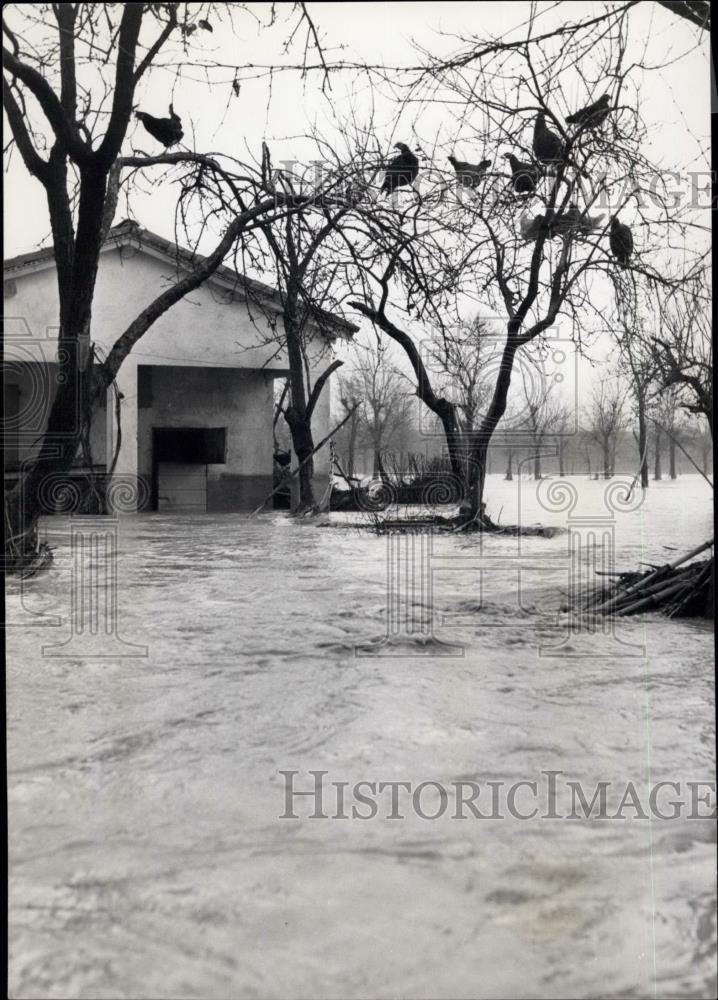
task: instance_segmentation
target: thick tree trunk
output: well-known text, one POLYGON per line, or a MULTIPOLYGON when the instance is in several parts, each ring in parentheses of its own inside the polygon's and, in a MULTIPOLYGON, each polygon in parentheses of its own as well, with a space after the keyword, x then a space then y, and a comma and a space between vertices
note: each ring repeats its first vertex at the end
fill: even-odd
POLYGON ((314 447, 311 426, 311 414, 307 414, 307 398, 304 377, 304 359, 302 353, 302 329, 298 318, 299 286, 289 286, 284 308, 284 319, 286 342, 289 365, 290 403, 285 412, 285 418, 290 429, 294 451, 301 468, 298 475, 299 485, 299 499, 297 511, 301 512, 313 509, 316 505, 312 484, 314 469, 314 463, 310 456, 314 447))
POLYGON ((485 504, 483 500, 486 474, 486 460, 490 438, 485 436, 480 437, 472 452, 472 459, 471 476, 468 495, 468 513, 470 520, 481 526, 485 508, 485 504))
POLYGON ((654 455, 654 481, 660 481, 662 478, 661 457, 662 445, 662 437, 660 429, 656 427, 655 434, 655 439, 654 446, 655 450, 654 455))
POLYGON ((285 418, 289 427, 294 451, 298 462, 301 467, 297 477, 299 485, 299 496, 298 511, 313 509, 316 505, 313 489, 313 459, 309 457, 313 453, 314 446, 310 423, 302 413, 298 413, 294 405, 290 405, 285 412, 285 418))
POLYGON ((604 438, 602 443, 603 455, 603 479, 611 479, 611 447, 609 437, 604 438))
POLYGON ((507 468, 505 476, 505 481, 513 481, 513 451, 510 447, 508 450, 507 463, 507 468))
POLYGON ((533 464, 534 468, 534 480, 541 480, 542 476, 541 457, 539 448, 537 447, 534 453, 534 460, 533 464))
POLYGON ((471 521, 481 527, 484 522, 485 505, 483 500, 486 475, 488 449, 493 435, 501 419, 505 413, 515 355, 519 345, 518 333, 521 325, 516 319, 508 322, 506 342, 504 348, 491 402, 479 430, 471 433, 472 444, 469 467, 470 482, 469 501, 467 513, 471 521))
POLYGON ((57 176, 47 190, 55 243, 60 311, 60 331, 58 337, 58 363, 57 390, 50 408, 37 459, 27 468, 15 488, 5 499, 6 527, 5 555, 7 569, 21 569, 33 556, 36 547, 38 518, 43 513, 42 497, 48 480, 68 473, 74 461, 85 426, 98 402, 102 387, 98 379, 93 381, 92 354, 90 344, 91 313, 101 245, 101 222, 107 177, 100 168, 84 168, 81 172, 77 235, 74 246, 67 242, 71 232, 62 223, 69 203, 64 189, 65 167, 64 162, 57 165, 57 176))
POLYGON ((674 481, 677 477, 676 462, 676 443, 674 438, 675 432, 669 438, 669 471, 670 479, 674 481))
POLYGON ((37 458, 26 470, 11 493, 5 498, 6 524, 6 564, 8 569, 20 569, 34 555, 37 539, 37 522, 43 511, 43 496, 50 481, 69 472, 78 450, 82 428, 81 421, 88 411, 89 381, 93 373, 79 371, 79 344, 76 338, 72 341, 60 341, 59 385, 50 411, 37 458))

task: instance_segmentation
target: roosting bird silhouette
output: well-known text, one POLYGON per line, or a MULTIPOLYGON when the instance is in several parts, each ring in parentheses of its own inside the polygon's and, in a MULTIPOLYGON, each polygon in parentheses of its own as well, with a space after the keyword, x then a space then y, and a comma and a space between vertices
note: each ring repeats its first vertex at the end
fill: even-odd
POLYGON ((585 128, 593 129, 601 126, 607 118, 610 111, 610 98, 608 94, 605 94, 595 102, 580 109, 576 112, 566 117, 566 122, 570 124, 575 124, 585 128))
POLYGON ((574 237, 580 240, 585 238, 602 224, 603 216, 590 216, 587 211, 581 211, 575 203, 571 203, 566 211, 562 213, 553 213, 551 221, 547 223, 545 214, 537 215, 533 219, 523 216, 519 219, 521 236, 526 241, 537 240, 543 230, 549 240, 566 237, 574 237))
POLYGON ((391 160, 387 166, 381 189, 381 194, 391 193, 401 186, 412 185, 419 173, 419 160, 405 143, 397 142, 394 147, 401 151, 398 156, 391 160))
POLYGON ((537 184, 540 177, 540 172, 537 167, 532 164, 523 163, 513 154, 509 152, 503 154, 504 158, 508 159, 512 172, 512 185, 515 193, 523 195, 529 195, 534 193, 537 184))
POLYGON ((549 129, 546 125, 544 112, 540 112, 537 117, 534 128, 533 145, 533 153, 541 163, 552 163, 563 160, 566 154, 564 144, 560 137, 549 129))
POLYGON ((491 164, 491 160, 487 159, 482 159, 478 164, 474 164, 456 159, 453 155, 449 155, 448 158, 454 169, 457 177, 457 181, 462 185, 471 189, 475 189, 485 174, 487 169, 491 164))
POLYGON ((633 250, 634 246, 633 238, 631 230, 628 226, 620 222, 617 216, 613 216, 611 224, 610 237, 609 239, 611 251, 620 267, 626 268, 633 250))
POLYGON ((180 117, 174 112, 172 103, 169 104, 169 118, 158 118, 142 111, 135 111, 135 115, 141 122, 146 131, 154 138, 168 148, 177 144, 181 141, 184 135, 180 117))

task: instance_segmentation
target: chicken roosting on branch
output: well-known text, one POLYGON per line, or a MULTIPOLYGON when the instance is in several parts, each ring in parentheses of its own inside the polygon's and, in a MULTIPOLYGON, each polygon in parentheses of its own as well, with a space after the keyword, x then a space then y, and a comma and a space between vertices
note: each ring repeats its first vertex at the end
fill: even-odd
POLYGON ((449 154, 448 158, 456 172, 457 180, 462 186, 475 189, 483 178, 488 168, 491 164, 491 160, 487 159, 483 159, 477 164, 473 164, 465 161, 461 161, 449 154))
POLYGON ((520 220, 520 229, 522 238, 526 241, 536 240, 544 228, 549 239, 573 236, 579 239, 584 239, 601 225, 604 215, 590 216, 587 211, 581 211, 576 204, 572 203, 566 211, 560 214, 552 213, 550 222, 544 214, 540 214, 531 219, 524 216, 520 220))
POLYGON ((529 195, 534 193, 539 179, 541 175, 539 169, 532 164, 528 164, 520 162, 513 153, 508 152, 503 154, 504 158, 508 159, 512 172, 512 183, 513 189, 516 194, 529 195))
POLYGON ((629 259, 633 251, 634 246, 632 233, 630 228, 619 221, 617 216, 612 217, 610 236, 610 248, 619 265, 625 269, 628 265, 629 259))
POLYGON ((401 142, 397 142, 394 147, 400 150, 400 154, 388 163, 380 194, 392 193, 399 187, 413 184, 419 172, 419 161, 416 155, 411 151, 407 145, 401 142))
POLYGON ((566 117, 566 122, 570 124, 575 124, 587 129, 599 128, 606 120, 610 111, 610 99, 608 94, 605 94, 595 102, 566 117))
POLYGON ((539 161, 547 164, 559 162, 565 159, 566 152, 564 144, 560 137, 549 129, 546 125, 544 112, 540 112, 537 117, 534 128, 533 149, 534 154, 539 161))
POLYGON ((168 148, 177 144, 181 141, 184 135, 180 117, 174 112, 172 103, 169 104, 169 118, 158 118, 142 111, 135 111, 136 118, 140 120, 146 131, 154 138, 168 148))

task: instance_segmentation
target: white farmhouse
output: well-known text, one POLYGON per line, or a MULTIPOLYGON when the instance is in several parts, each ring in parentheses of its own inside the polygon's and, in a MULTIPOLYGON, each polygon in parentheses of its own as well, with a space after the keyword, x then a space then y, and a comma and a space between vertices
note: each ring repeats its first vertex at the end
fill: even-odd
MULTIPOLYGON (((275 381, 288 375, 282 340, 281 301, 276 289, 242 276, 223 266, 206 283, 176 304, 151 327, 123 363, 116 383, 119 392, 110 391, 105 405, 94 418, 88 446, 79 451, 71 482, 103 481, 116 454, 114 481, 139 485, 129 492, 132 507, 151 510, 240 511, 254 509, 272 490, 275 381), (120 406, 120 436, 118 449, 116 407, 120 406)), ((57 318, 59 313, 54 254, 51 247, 4 261, 6 488, 35 450, 44 426, 57 375, 57 318)), ((113 227, 102 250, 93 308, 92 339, 100 360, 138 313, 189 266, 190 253, 129 221, 113 227)), ((334 340, 351 337, 357 327, 324 312, 305 338, 312 382, 330 362, 334 340)), ((329 432, 329 390, 326 386, 312 420, 316 444, 329 432)), ((320 491, 329 474, 327 448, 314 460, 320 491)))

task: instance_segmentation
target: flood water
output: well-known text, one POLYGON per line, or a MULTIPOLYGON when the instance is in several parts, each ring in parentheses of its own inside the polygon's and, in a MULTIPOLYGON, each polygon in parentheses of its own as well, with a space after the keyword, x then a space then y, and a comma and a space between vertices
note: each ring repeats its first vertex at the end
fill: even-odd
MULTIPOLYGON (((285 771, 296 771, 296 789, 311 790, 310 770, 326 771, 326 814, 338 811, 330 782, 461 782, 543 782, 542 772, 558 771, 591 791, 597 782, 632 783, 642 796, 658 781, 711 781, 715 774, 713 638, 708 623, 646 616, 617 624, 615 634, 570 634, 556 613, 569 582, 568 532, 549 538, 382 537, 349 528, 351 515, 323 518, 340 528, 275 515, 135 516, 118 520, 117 588, 107 575, 93 599, 93 567, 105 569, 101 550, 71 542, 72 520, 54 517, 44 525, 56 559, 50 572, 14 588, 8 598, 8 720, 11 997, 245 998, 708 997, 715 996, 716 823, 706 818, 639 818, 628 808, 623 819, 453 818, 453 806, 433 821, 405 806, 403 819, 387 819, 386 793, 375 819, 310 819, 311 798, 293 799, 298 819, 285 819, 285 771), (116 594, 117 607, 98 636, 77 632, 78 609, 116 594)), ((604 539, 617 569, 635 569, 639 561, 664 563, 712 537, 711 489, 697 476, 684 476, 626 502, 606 499, 607 484, 575 478, 576 505, 538 493, 536 483, 489 478, 489 512, 505 524, 543 522, 604 539)), ((75 531, 112 531, 97 519, 76 519, 75 531)), ((573 560, 593 577, 590 545, 573 560)))

